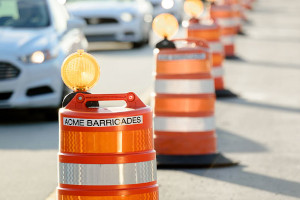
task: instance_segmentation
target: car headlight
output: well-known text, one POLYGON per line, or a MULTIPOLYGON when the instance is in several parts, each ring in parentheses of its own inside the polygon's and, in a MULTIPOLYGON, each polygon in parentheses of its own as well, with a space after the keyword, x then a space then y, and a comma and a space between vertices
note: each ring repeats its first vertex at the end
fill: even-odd
POLYGON ((124 22, 128 22, 132 21, 134 17, 131 13, 125 12, 121 14, 120 17, 124 22))
POLYGON ((45 60, 45 54, 41 51, 37 51, 33 53, 30 58, 30 61, 33 63, 39 64, 44 62, 45 60))
POLYGON ((36 51, 31 54, 30 55, 21 57, 21 60, 24 62, 29 63, 40 64, 46 61, 54 58, 57 57, 58 54, 47 50, 45 51, 36 51))
POLYGON ((174 0, 162 0, 161 4, 162 8, 167 9, 171 9, 174 5, 174 0))

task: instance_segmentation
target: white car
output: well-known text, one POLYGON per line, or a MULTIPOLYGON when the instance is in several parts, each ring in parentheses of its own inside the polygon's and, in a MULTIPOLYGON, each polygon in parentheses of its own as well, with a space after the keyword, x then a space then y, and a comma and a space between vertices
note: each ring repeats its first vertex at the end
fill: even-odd
POLYGON ((154 10, 153 12, 154 16, 154 17, 160 14, 165 13, 169 13, 175 16, 179 22, 181 22, 183 18, 184 14, 183 6, 184 2, 183 0, 148 0, 152 3, 154 10))
POLYGON ((106 41, 132 42, 135 48, 141 46, 148 41, 151 28, 152 16, 153 9, 151 4, 146 0, 67 0, 66 6, 69 12, 75 16, 82 18, 86 21, 87 25, 84 30, 84 32, 89 42, 106 41))
POLYGON ((62 63, 66 56, 78 49, 87 49, 87 41, 82 31, 82 27, 86 24, 82 19, 71 19, 63 5, 59 4, 56 0, 0 0, 0 109, 5 108, 57 108, 61 103, 65 89, 60 73, 62 63))

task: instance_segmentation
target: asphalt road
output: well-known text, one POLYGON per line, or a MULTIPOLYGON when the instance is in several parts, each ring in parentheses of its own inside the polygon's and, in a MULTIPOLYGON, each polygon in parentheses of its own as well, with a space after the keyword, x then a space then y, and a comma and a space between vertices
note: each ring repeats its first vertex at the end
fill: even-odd
MULTIPOLYGON (((227 88, 240 95, 237 99, 218 100, 216 106, 216 121, 218 140, 218 149, 229 158, 240 161, 240 165, 235 167, 212 169, 206 169, 158 170, 158 182, 160 186, 160 199, 171 200, 194 200, 205 199, 228 200, 255 199, 285 200, 300 199, 300 144, 300 83, 300 4, 299 0, 289 0, 285 1, 277 0, 257 0, 254 11, 247 13, 250 22, 244 26, 245 36, 237 36, 237 55, 242 59, 238 60, 226 60, 225 65, 226 74, 225 79, 227 88)), ((56 166, 57 162, 56 157, 58 146, 58 124, 44 119, 38 114, 14 113, 13 117, 9 113, 0 120, 0 200, 44 200, 53 192, 57 184, 56 166)), ((115 93, 133 91, 137 93, 144 101, 148 101, 152 84, 153 59, 151 46, 136 50, 104 50, 91 52, 99 61, 101 68, 101 79, 92 92, 107 93, 115 93)))

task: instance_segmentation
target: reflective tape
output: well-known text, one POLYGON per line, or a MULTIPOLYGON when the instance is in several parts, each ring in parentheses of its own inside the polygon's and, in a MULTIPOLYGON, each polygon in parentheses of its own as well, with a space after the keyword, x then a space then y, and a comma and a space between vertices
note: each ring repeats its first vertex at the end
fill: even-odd
POLYGON ((183 79, 177 79, 173 80, 167 79, 159 79, 155 81, 155 91, 156 93, 165 94, 201 94, 214 93, 214 83, 212 79, 187 79, 189 80, 183 79))
POLYGON ((224 47, 222 43, 220 42, 209 42, 209 47, 211 52, 216 53, 224 53, 224 47))
POLYGON ((157 59, 161 61, 165 61, 180 60, 200 60, 198 59, 202 60, 206 59, 206 54, 204 53, 200 53, 202 54, 170 54, 166 55, 160 54, 158 55, 157 59))
POLYGON ((227 36, 221 36, 221 40, 224 45, 233 45, 235 40, 235 36, 234 35, 231 35, 227 36))
POLYGON ((222 66, 217 66, 219 67, 213 67, 212 69, 212 73, 213 77, 223 77, 224 73, 224 70, 222 66))
POLYGON ((59 184, 84 185, 119 185, 136 184, 152 182, 157 180, 156 173, 156 159, 151 161, 134 163, 116 164, 85 164, 63 163, 59 163, 59 184))
POLYGON ((231 4, 231 9, 235 11, 240 11, 242 8, 243 7, 239 4, 231 4))
POLYGON ((235 22, 238 26, 241 25, 242 21, 240 17, 235 17, 234 20, 235 22))
POLYGON ((218 24, 222 27, 234 27, 239 25, 239 23, 237 23, 237 21, 233 18, 218 18, 217 20, 217 24, 218 24))
POLYGON ((157 115, 154 119, 154 127, 155 131, 176 132, 198 132, 211 131, 215 130, 215 121, 214 117, 159 117, 157 115))

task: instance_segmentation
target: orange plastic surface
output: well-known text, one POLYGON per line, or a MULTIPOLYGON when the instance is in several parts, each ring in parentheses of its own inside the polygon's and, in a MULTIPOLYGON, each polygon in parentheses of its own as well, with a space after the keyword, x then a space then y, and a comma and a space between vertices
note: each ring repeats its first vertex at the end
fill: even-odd
POLYGON ((152 193, 137 194, 133 195, 119 196, 80 196, 64 195, 60 195, 58 196, 58 200, 157 200, 159 199, 158 194, 158 192, 150 192, 152 193))
POLYGON ((155 139, 155 147, 157 154, 162 155, 192 155, 207 154, 216 153, 217 148, 216 141, 216 136, 214 131, 204 132, 163 132, 155 131, 156 138, 155 139))
POLYGON ((238 30, 238 26, 234 26, 230 27, 222 27, 221 30, 221 35, 226 35, 224 36, 232 35, 236 35, 238 30))
POLYGON ((207 41, 211 41, 218 40, 220 38, 220 34, 221 35, 219 30, 200 30, 188 29, 188 36, 189 38, 193 38, 198 39, 196 38, 206 39, 207 41))
POLYGON ((217 90, 223 90, 224 88, 224 82, 223 77, 216 77, 218 78, 214 78, 215 88, 217 90))
POLYGON ((234 45, 224 45, 225 53, 226 56, 234 56, 235 55, 235 51, 233 50, 235 50, 234 45))
POLYGON ((212 53, 212 65, 215 66, 220 66, 222 65, 224 60, 224 56, 223 53, 212 53))
POLYGON ((156 70, 157 74, 171 74, 169 75, 176 74, 189 74, 206 73, 211 73, 210 60, 184 60, 164 61, 159 61, 158 59, 156 70))
POLYGON ((170 116, 179 116, 183 114, 184 112, 185 116, 191 115, 190 116, 200 115, 206 113, 212 113, 214 112, 215 104, 215 94, 205 95, 163 95, 157 94, 155 98, 155 106, 154 110, 156 115, 165 114, 169 115, 170 116))
POLYGON ((140 130, 124 131, 104 132, 100 131, 96 132, 69 131, 61 131, 60 136, 60 149, 62 153, 125 153, 132 152, 147 151, 153 149, 153 135, 152 127, 148 129, 140 130))
POLYGON ((108 200, 158 200, 158 186, 155 180, 154 182, 149 182, 149 183, 129 185, 111 186, 83 186, 67 185, 61 184, 58 188, 58 199, 61 200, 100 200, 98 199, 108 200))

